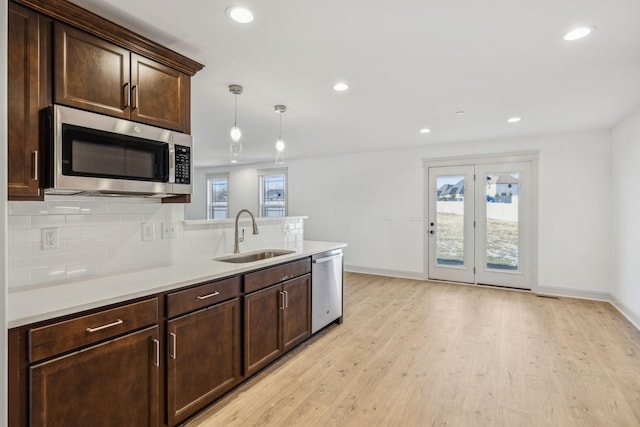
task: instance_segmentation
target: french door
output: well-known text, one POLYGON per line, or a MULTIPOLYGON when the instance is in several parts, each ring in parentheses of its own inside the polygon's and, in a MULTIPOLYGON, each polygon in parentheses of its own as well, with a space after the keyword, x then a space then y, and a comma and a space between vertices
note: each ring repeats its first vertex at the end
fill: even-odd
POLYGON ((532 288, 534 272, 535 188, 532 162, 507 162, 428 167, 427 235, 428 279, 505 286, 528 289, 532 288))

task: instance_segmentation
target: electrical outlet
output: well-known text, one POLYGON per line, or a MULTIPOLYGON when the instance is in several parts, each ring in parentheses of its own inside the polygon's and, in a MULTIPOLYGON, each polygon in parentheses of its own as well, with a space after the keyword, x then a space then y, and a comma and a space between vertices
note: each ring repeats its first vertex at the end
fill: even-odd
POLYGON ((58 228, 43 228, 42 231, 42 237, 41 241, 43 250, 50 250, 59 248, 58 228))
POLYGON ((163 226, 163 239, 177 239, 178 235, 177 228, 177 223, 164 223, 163 226))
POLYGON ((155 230, 154 223, 143 223, 142 226, 142 237, 143 241, 151 241, 155 240, 155 230))

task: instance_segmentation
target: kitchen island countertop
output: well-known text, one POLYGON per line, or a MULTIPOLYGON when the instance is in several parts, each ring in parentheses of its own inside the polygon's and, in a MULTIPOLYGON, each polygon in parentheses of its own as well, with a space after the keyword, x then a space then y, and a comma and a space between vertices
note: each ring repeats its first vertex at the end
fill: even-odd
POLYGON ((231 254, 218 254, 153 268, 105 276, 87 276, 69 281, 9 289, 8 300, 8 327, 13 328, 58 317, 175 289, 235 275, 312 255, 334 249, 346 247, 345 243, 313 241, 306 240, 293 247, 272 247, 268 249, 295 249, 295 253, 280 256, 273 258, 246 263, 226 263, 213 259, 231 254))

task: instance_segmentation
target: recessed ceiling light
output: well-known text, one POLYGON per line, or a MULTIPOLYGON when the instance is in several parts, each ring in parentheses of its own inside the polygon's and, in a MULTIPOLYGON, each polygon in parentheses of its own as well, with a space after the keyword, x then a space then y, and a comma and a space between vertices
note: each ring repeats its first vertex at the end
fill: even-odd
POLYGON ((254 19, 253 13, 249 9, 242 7, 231 7, 226 11, 229 17, 236 22, 241 23, 251 23, 254 19))
POLYGON ((573 41, 581 39, 591 34, 595 30, 595 26, 587 26, 575 28, 565 34, 564 39, 566 41, 573 41))
POLYGON ((507 120, 508 123, 516 123, 521 121, 521 118, 519 117, 514 117, 516 116, 512 117, 508 119, 507 120))
POLYGON ((238 160, 237 160, 233 159, 235 160, 230 160, 230 163, 233 164, 237 164, 238 162, 238 160))
POLYGON ((464 111, 460 110, 461 111, 456 111, 455 115, 456 114, 458 116, 462 116, 466 113, 464 111))
POLYGON ((333 89, 336 91, 345 91, 349 89, 349 85, 347 83, 343 82, 339 82, 335 84, 334 83, 333 89))
POLYGON ((427 128, 422 128, 418 131, 423 134, 427 134, 431 132, 431 129, 427 128))

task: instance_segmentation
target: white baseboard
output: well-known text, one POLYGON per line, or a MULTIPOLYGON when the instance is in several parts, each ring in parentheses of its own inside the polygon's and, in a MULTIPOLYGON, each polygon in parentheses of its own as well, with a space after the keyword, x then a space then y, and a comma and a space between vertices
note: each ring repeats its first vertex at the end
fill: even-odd
POLYGON ((409 279, 420 280, 425 280, 425 275, 421 272, 411 272, 396 270, 381 269, 348 265, 344 265, 344 271, 356 273, 369 274, 373 275, 393 277, 409 279))
POLYGON ((596 291, 588 291, 571 289, 546 286, 536 286, 532 291, 537 294, 544 295, 564 297, 610 302, 612 299, 610 292, 596 291))
POLYGON ((616 299, 617 298, 612 297, 610 303, 624 316, 640 331, 640 315, 639 315, 627 307, 622 303, 616 299))

